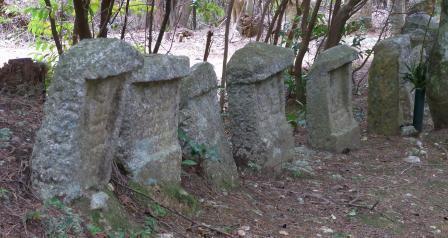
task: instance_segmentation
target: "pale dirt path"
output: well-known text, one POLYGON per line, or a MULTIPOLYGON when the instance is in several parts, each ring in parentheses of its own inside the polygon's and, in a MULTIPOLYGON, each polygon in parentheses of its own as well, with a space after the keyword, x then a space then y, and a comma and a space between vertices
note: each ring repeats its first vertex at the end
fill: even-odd
MULTIPOLYGON (((202 62, 205 48, 206 35, 209 28, 199 30, 195 31, 192 37, 185 38, 180 43, 177 35, 173 42, 164 38, 159 53, 164 54, 168 53, 174 55, 182 55, 190 57, 190 67, 197 63, 202 62)), ((28 57, 32 57, 36 52, 32 43, 26 44, 18 44, 6 39, 0 35, 0 67, 10 59, 28 57)), ((214 35, 212 39, 212 47, 207 61, 213 65, 219 80, 222 74, 224 42, 224 28, 214 29, 214 35)), ((241 38, 237 32, 229 44, 229 48, 228 61, 234 53, 234 52, 250 42, 254 42, 256 38, 241 38)), ((144 32, 140 31, 136 32, 128 33, 125 40, 133 44, 139 43, 140 44, 144 42, 144 32)), ((304 66, 308 68, 312 64, 317 46, 315 42, 311 42, 309 51, 306 55, 304 61, 304 66)), ((366 39, 362 43, 362 50, 372 48, 376 41, 377 36, 376 33, 368 33, 365 35, 366 39)), ((344 39, 347 45, 353 41, 353 35, 344 39)), ((158 34, 154 33, 154 40, 158 34)), ((112 35, 112 37, 119 37, 119 35, 112 35)))

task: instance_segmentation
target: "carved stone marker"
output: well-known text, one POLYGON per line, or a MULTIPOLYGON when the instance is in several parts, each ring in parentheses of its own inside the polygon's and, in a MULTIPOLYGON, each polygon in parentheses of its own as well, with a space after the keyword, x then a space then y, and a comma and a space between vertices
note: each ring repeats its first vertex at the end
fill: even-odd
POLYGON ((401 35, 399 36, 386 39, 378 43, 374 48, 375 56, 373 60, 369 71, 368 104, 368 128, 369 132, 381 135, 400 135, 400 126, 412 121, 412 108, 413 101, 411 93, 412 87, 409 83, 405 82, 403 78, 405 74, 408 70, 405 64, 409 64, 411 50, 410 45, 411 45, 409 35, 401 35))
POLYGON ((45 116, 43 120, 41 129, 38 131, 32 155, 32 181, 40 196, 45 199, 55 196, 64 196, 68 200, 81 196, 84 191, 90 188, 106 184, 110 178, 112 157, 114 152, 113 147, 114 129, 118 123, 121 89, 131 76, 132 71, 137 69, 143 65, 143 57, 131 46, 119 40, 107 39, 97 39, 95 40, 84 40, 63 54, 55 70, 54 78, 48 90, 48 97, 45 104, 44 111, 45 116))
POLYGON ((197 161, 204 175, 216 185, 225 187, 236 185, 238 178, 237 170, 229 142, 225 136, 223 123, 220 112, 217 95, 217 78, 212 65, 208 63, 200 63, 195 65, 191 69, 191 75, 183 79, 182 78, 181 91, 179 133, 183 133, 179 136, 182 146, 183 158, 191 160, 201 160, 197 161), (203 149, 205 150, 204 158, 198 158, 193 155, 203 149))
POLYGON ((144 64, 142 68, 134 72, 124 90, 122 107, 121 127, 119 131, 118 147, 116 159, 122 163, 134 180, 144 185, 153 185, 159 183, 180 183, 182 153, 178 140, 177 128, 179 107, 178 106, 180 93, 179 88, 181 79, 189 74, 189 58, 161 55, 144 56, 144 64))
POLYGON ((357 58, 357 51, 345 45, 341 45, 328 49, 320 54, 313 65, 308 75, 307 86, 307 123, 309 142, 313 147, 340 153, 346 149, 355 149, 359 147, 360 141, 360 130, 358 124, 354 119, 352 109, 352 61, 357 58))
POLYGON ((249 43, 243 48, 235 52, 228 64, 227 70, 228 100, 228 108, 231 126, 233 153, 237 166, 250 165, 255 165, 262 168, 272 170, 279 170, 284 162, 292 159, 294 155, 294 143, 292 135, 292 130, 285 117, 285 101, 283 71, 292 64, 294 55, 291 50, 261 43, 249 43))

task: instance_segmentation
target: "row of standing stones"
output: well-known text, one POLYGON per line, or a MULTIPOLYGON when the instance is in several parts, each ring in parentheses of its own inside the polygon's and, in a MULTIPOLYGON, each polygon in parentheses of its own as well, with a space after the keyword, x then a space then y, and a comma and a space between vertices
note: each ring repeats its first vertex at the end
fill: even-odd
MULTIPOLYGON (((230 143, 226 136, 217 98, 217 78, 212 65, 205 63, 196 64, 190 70, 188 58, 164 55, 143 56, 127 43, 114 39, 94 39, 81 42, 62 55, 49 88, 44 110, 45 115, 41 128, 38 132, 32 156, 32 184, 44 200, 58 195, 69 201, 81 197, 88 197, 102 189, 110 181, 112 161, 119 163, 133 180, 144 186, 180 182, 182 158, 190 160, 197 144, 205 146, 207 154, 200 163, 201 169, 207 179, 216 185, 234 186, 238 184, 237 168, 255 164, 263 169, 279 172, 286 163, 295 159, 292 131, 285 118, 285 98, 283 76, 284 71, 292 65, 294 56, 291 50, 261 43, 250 43, 236 52, 229 61, 227 69, 227 84, 230 143)), ((442 52, 437 59, 440 64, 447 65, 448 59, 443 47, 446 36, 436 32, 437 22, 431 22, 429 40, 423 45, 422 31, 429 16, 422 13, 417 13, 408 17, 403 35, 384 40, 375 47, 375 55, 369 75, 368 128, 371 133, 390 135, 398 134, 400 126, 409 120, 412 106, 411 88, 402 81, 405 64, 416 58, 422 47, 428 48, 434 44, 442 52)), ((320 54, 310 70, 307 85, 307 125, 310 145, 315 148, 336 152, 358 148, 360 144, 360 129, 353 116, 352 105, 352 61, 357 58, 357 51, 345 45, 340 45, 325 51, 320 54)), ((430 100, 431 111, 436 127, 446 125, 448 109, 447 102, 447 79, 440 84, 436 92, 430 88, 430 100)), ((446 21, 446 12, 442 12, 442 22, 446 21)))
MULTIPOLYGON (((180 182, 182 158, 192 159, 194 147, 202 144, 206 149, 205 157, 200 163, 201 169, 206 178, 217 186, 233 186, 238 184, 237 168, 253 164, 263 169, 278 172, 295 157, 292 131, 285 117, 284 71, 292 65, 294 56, 292 50, 261 43, 251 43, 236 52, 229 61, 227 69, 228 83, 227 87, 230 143, 226 136, 217 98, 217 78, 212 65, 208 63, 195 64, 190 70, 188 58, 164 55, 143 56, 127 43, 114 39, 94 39, 81 42, 62 55, 49 88, 44 110, 45 117, 37 134, 32 156, 32 184, 44 200, 58 195, 68 201, 81 197, 89 197, 105 187, 111 178, 112 162, 119 163, 133 180, 144 186, 180 182)), ((322 61, 313 67, 308 87, 310 98, 309 112, 310 140, 313 147, 339 152, 346 148, 356 148, 359 144, 359 128, 353 118, 351 106, 351 62, 356 58, 357 52, 348 46, 339 46, 323 53, 317 61, 322 61)))

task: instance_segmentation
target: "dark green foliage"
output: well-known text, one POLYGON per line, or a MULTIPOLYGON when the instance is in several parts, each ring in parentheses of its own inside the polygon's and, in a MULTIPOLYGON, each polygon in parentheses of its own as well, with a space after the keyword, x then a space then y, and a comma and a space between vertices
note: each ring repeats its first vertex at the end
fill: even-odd
POLYGON ((428 65, 427 61, 423 61, 412 65, 406 65, 406 66, 409 71, 408 73, 404 74, 404 78, 405 80, 410 82, 414 85, 414 89, 425 89, 428 82, 428 65))

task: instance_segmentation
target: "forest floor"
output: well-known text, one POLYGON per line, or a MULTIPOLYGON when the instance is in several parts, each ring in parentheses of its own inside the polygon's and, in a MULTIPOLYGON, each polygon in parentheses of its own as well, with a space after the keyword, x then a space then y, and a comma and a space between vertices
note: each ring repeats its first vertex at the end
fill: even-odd
MULTIPOLYGON (((241 185, 229 191, 216 190, 195 174, 185 173, 182 177, 182 187, 197 199, 199 206, 197 210, 186 215, 188 219, 171 212, 159 219, 158 232, 168 237, 226 237, 213 229, 220 230, 237 237, 330 237, 334 238, 351 237, 448 237, 448 131, 433 131, 431 121, 427 119, 424 132, 418 137, 388 137, 371 135, 366 133, 367 96, 366 79, 368 65, 355 76, 357 81, 362 80, 360 91, 354 97, 354 113, 362 129, 361 148, 344 154, 335 154, 309 149, 306 140, 306 128, 296 128, 295 136, 298 170, 276 177, 250 170, 240 171, 241 185), (409 163, 404 160, 411 152, 420 154, 421 163, 409 163), (206 228, 202 223, 214 229, 206 228)), ((46 205, 35 196, 30 188, 30 161, 35 135, 42 121, 42 98, 28 98, 12 95, 0 95, 0 237, 45 237, 45 227, 37 217, 37 212, 46 205)), ((178 42, 165 41, 163 49, 174 54, 188 55, 192 65, 202 60, 206 29, 195 32, 196 38, 178 42)), ((10 58, 25 57, 33 50, 26 44, 15 47, 4 38, 0 42, 0 65, 10 58)), ((219 78, 221 74, 222 60, 222 31, 217 31, 209 60, 215 67, 219 78)), ((251 39, 236 39, 230 45, 230 55, 251 39)), ((375 33, 367 40, 374 45, 375 33)), ((97 237, 106 237, 100 233, 97 237)))
MULTIPOLYGON (((344 154, 335 154, 307 149, 305 128, 296 129, 297 162, 303 170, 293 173, 285 173, 277 178, 248 170, 241 173, 241 186, 229 191, 219 191, 206 184, 198 175, 185 173, 182 179, 183 188, 200 202, 199 209, 193 214, 186 215, 200 224, 204 223, 233 235, 241 234, 245 237, 448 237, 448 207, 446 200, 448 193, 448 131, 431 131, 429 124, 419 138, 407 137, 385 137, 366 134, 366 94, 355 97, 355 110, 363 130, 361 148, 344 154), (411 150, 421 150, 420 163, 410 163, 403 161, 411 150)), ((32 150, 35 132, 39 128, 42 117, 42 100, 11 96, 0 95, 0 161, 1 165, 0 180, 0 233, 2 237, 32 237, 31 233, 41 238, 45 232, 43 226, 31 218, 44 204, 34 196, 29 188, 29 160, 32 150)), ((200 226, 171 213, 160 220, 159 233, 171 234, 175 237, 223 237, 209 229, 200 226)))

